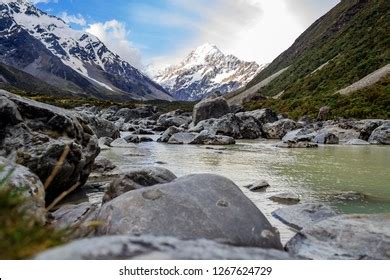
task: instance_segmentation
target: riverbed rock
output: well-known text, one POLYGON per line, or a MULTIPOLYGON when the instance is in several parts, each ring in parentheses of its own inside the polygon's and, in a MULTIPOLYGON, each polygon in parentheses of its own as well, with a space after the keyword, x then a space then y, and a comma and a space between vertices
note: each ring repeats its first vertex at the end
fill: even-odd
POLYGON ((230 108, 226 100, 222 97, 216 97, 218 98, 213 98, 205 99, 200 102, 194 106, 193 113, 193 117, 192 117, 194 125, 197 125, 200 121, 213 118, 219 118, 225 115, 230 113, 230 108))
POLYGON ((337 260, 341 259, 358 260, 386 260, 390 259, 390 214, 376 214, 374 215, 342 215, 333 217, 322 221, 304 229, 300 232, 287 243, 286 249, 293 254, 305 258, 321 260, 337 260))
POLYGON ((172 135, 169 139, 167 143, 170 144, 189 144, 194 141, 195 138, 199 135, 198 133, 180 132, 172 135))
POLYGON ((7 98, 5 97, 0 96, 0 130, 6 127, 8 124, 13 125, 23 122, 23 119, 20 113, 16 104, 7 98))
POLYGON ((169 141, 169 140, 172 136, 173 135, 180 132, 184 132, 184 129, 176 127, 177 126, 171 126, 162 134, 160 138, 158 138, 157 142, 162 142, 164 143, 169 141))
POLYGON ((368 142, 371 144, 375 144, 390 145, 390 122, 379 127, 373 131, 370 137, 368 142))
POLYGON ((265 190, 266 188, 270 187, 270 185, 267 181, 263 180, 259 180, 252 184, 245 186, 244 187, 248 189, 252 192, 261 192, 265 190))
POLYGON ((60 208, 50 214, 52 219, 52 224, 56 229, 61 230, 72 230, 72 238, 84 237, 93 232, 93 228, 89 226, 90 222, 94 221, 97 214, 98 209, 99 209, 98 205, 87 202, 81 204, 73 205, 70 204, 61 206, 60 208))
POLYGON ((282 139, 287 133, 296 129, 299 128, 297 123, 295 121, 288 119, 283 119, 272 123, 268 123, 264 125, 263 126, 263 130, 267 139, 282 139))
POLYGON ((117 236, 101 237, 77 240, 63 246, 49 250, 38 255, 35 259, 42 260, 290 260, 296 258, 283 251, 272 249, 265 249, 250 247, 236 247, 204 239, 183 241, 172 237, 159 237, 147 235, 141 236, 117 236))
POLYGON ((241 122, 239 118, 233 114, 228 114, 218 119, 214 118, 201 121, 195 126, 190 128, 188 132, 194 132, 199 133, 203 131, 208 131, 209 133, 228 136, 237 139, 241 139, 242 137, 240 129, 241 122))
POLYGON ((251 116, 239 113, 241 114, 236 114, 240 121, 239 124, 239 129, 241 136, 242 139, 257 139, 261 137, 262 135, 262 131, 261 126, 257 120, 252 116, 251 116))
POLYGON ((314 137, 313 142, 319 144, 339 144, 339 138, 334 134, 330 132, 326 131, 321 131, 314 137))
POLYGON ((200 133, 190 142, 187 144, 204 145, 234 145, 236 142, 234 138, 228 136, 220 135, 216 135, 211 133, 207 131, 203 131, 200 133))
POLYGON ((123 118, 126 123, 132 120, 143 118, 145 118, 153 116, 156 112, 156 108, 155 108, 151 106, 148 106, 144 107, 131 109, 129 108, 123 108, 118 110, 115 115, 116 117, 123 118))
POLYGON ((125 139, 121 138, 119 138, 117 139, 112 142, 111 142, 110 146, 116 148, 129 148, 134 147, 136 146, 132 143, 128 143, 125 139))
POLYGON ((269 199, 273 201, 278 203, 290 205, 291 204, 296 204, 300 202, 300 196, 297 194, 293 192, 283 192, 285 193, 281 193, 270 196, 269 199))
POLYGON ((240 114, 239 116, 250 116, 254 118, 259 124, 263 125, 267 123, 273 123, 279 120, 277 114, 270 109, 268 108, 264 108, 266 109, 260 109, 252 111, 248 111, 240 114))
POLYGON ((360 131, 359 139, 361 139, 365 141, 368 141, 374 130, 383 125, 385 121, 383 120, 366 120, 363 126, 360 131))
POLYGON ((116 179, 111 182, 103 198, 104 203, 109 201, 127 192, 143 188, 152 186, 157 184, 161 184, 170 182, 176 179, 176 176, 170 171, 164 168, 158 167, 150 167, 148 168, 138 169, 127 173, 120 176, 116 179))
POLYGON ((0 182, 6 181, 4 187, 10 190, 17 190, 20 195, 25 199, 20 207, 21 211, 25 211, 29 215, 33 217, 40 222, 44 224, 46 220, 45 197, 45 192, 44 187, 40 179, 27 168, 21 165, 15 164, 13 160, 0 157, 0 182))
POLYGON ((179 127, 183 125, 187 125, 192 122, 192 117, 188 114, 185 113, 181 110, 177 110, 161 115, 157 121, 157 125, 164 128, 165 129, 167 129, 172 126, 179 127))
POLYGON ((337 213, 334 209, 327 205, 311 203, 312 204, 305 204, 295 205, 279 209, 273 212, 272 211, 272 215, 283 223, 291 227, 296 230, 301 230, 321 221, 337 215, 337 213))
POLYGON ((349 140, 346 144, 347 145, 370 145, 370 143, 364 140, 358 139, 353 139, 349 140))
POLYGON ((311 142, 317 136, 317 132, 310 128, 302 128, 300 129, 294 130, 287 133, 282 139, 282 141, 286 143, 290 142, 294 143, 301 142, 311 142))
POLYGON ((279 235, 260 211, 242 192, 232 181, 220 176, 209 174, 196 174, 187 176, 177 179, 170 183, 157 185, 143 189, 136 190, 126 193, 103 205, 97 218, 106 224, 96 229, 99 235, 127 234, 136 235, 150 234, 158 236, 172 236, 185 240, 202 238, 221 241, 238 246, 254 246, 264 248, 282 249, 279 235))
POLYGON ((92 172, 93 172, 101 173, 108 172, 113 170, 118 167, 110 160, 102 157, 103 158, 97 158, 94 163, 92 168, 92 172))
POLYGON ((80 117, 84 119, 86 121, 93 131, 97 138, 106 137, 108 137, 114 139, 120 138, 120 132, 113 122, 109 121, 106 120, 98 117, 85 114, 79 113, 80 117))
POLYGON ((55 175, 51 182, 56 182, 49 185, 46 191, 46 201, 49 203, 62 193, 78 183, 79 185, 83 185, 86 181, 90 173, 94 161, 100 151, 97 139, 88 125, 83 119, 77 117, 76 113, 60 108, 38 102, 9 93, 5 91, 0 91, 0 98, 6 99, 16 104, 18 111, 24 121, 16 124, 13 121, 5 122, 4 133, 0 133, 0 155, 7 156, 16 150, 16 163, 20 164, 27 167, 40 178, 40 180, 44 183, 55 175), (52 173, 60 158, 69 148, 69 151, 63 163, 57 170, 56 174, 52 173))
POLYGON ((318 148, 318 144, 309 142, 297 142, 290 141, 286 142, 280 142, 276 144, 275 143, 275 147, 282 148, 318 148))

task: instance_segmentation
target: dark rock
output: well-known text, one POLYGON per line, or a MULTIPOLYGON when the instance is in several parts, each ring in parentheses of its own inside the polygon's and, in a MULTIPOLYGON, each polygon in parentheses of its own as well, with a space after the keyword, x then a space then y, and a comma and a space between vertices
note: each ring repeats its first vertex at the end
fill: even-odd
POLYGON ((137 119, 150 117, 154 115, 156 112, 154 107, 148 106, 147 107, 131 109, 127 108, 123 108, 117 111, 115 115, 116 116, 124 119, 125 122, 129 122, 131 120, 137 119))
POLYGON ((274 113, 271 109, 265 108, 267 109, 262 109, 251 111, 244 112, 243 115, 247 116, 251 116, 257 120, 259 124, 263 125, 267 123, 272 123, 278 121, 278 117, 276 113, 274 113))
POLYGON ((172 181, 177 178, 173 173, 166 169, 158 167, 152 167, 148 168, 145 168, 132 171, 122 175, 118 178, 111 182, 109 187, 104 195, 103 202, 107 202, 127 192, 134 190, 152 186, 158 184, 167 183, 172 181))
POLYGON ((269 199, 275 202, 277 202, 283 204, 288 204, 288 205, 292 204, 296 204, 300 202, 300 197, 298 194, 291 192, 284 192, 286 193, 282 193, 271 196, 269 199))
POLYGON ((166 129, 173 126, 178 127, 182 126, 183 125, 188 125, 192 120, 191 116, 187 114, 180 110, 177 110, 161 115, 157 121, 157 125, 166 129))
POLYGON ((248 189, 252 192, 261 192, 265 190, 266 188, 270 187, 269 183, 268 182, 264 180, 260 180, 250 185, 244 186, 244 187, 248 189))
POLYGON ((118 128, 116 127, 114 123, 95 116, 92 116, 79 113, 80 117, 84 119, 88 124, 90 126, 94 133, 97 137, 98 138, 106 137, 114 139, 120 138, 120 132, 118 128))
POLYGON ((190 142, 187 144, 204 145, 232 145, 236 143, 236 141, 232 137, 221 135, 216 135, 212 134, 207 131, 203 131, 199 134, 190 142))
POLYGON ((321 221, 326 219, 337 215, 336 211, 329 206, 322 204, 301 204, 279 209, 271 213, 273 216, 285 224, 297 230, 301 230, 321 221))
POLYGON ((170 237, 144 236, 112 236, 78 240, 60 247, 55 248, 42 253, 35 258, 39 260, 128 260, 132 259, 165 260, 289 260, 294 258, 287 253, 279 250, 248 247, 236 247, 207 240, 195 240, 185 241, 170 237))
POLYGON ((319 113, 317 117, 317 121, 326 121, 328 119, 330 112, 331 108, 327 106, 325 106, 320 108, 319 113))
POLYGON ((16 104, 7 98, 5 97, 0 97, 0 131, 8 125, 16 125, 19 123, 23 122, 23 119, 20 113, 16 104))
POLYGON ((390 214, 379 214, 377 215, 346 215, 336 216, 322 221, 304 229, 288 242, 286 246, 287 250, 293 254, 304 258, 322 260, 348 259, 353 260, 386 260, 390 259, 390 214))
POLYGON ((233 182, 220 176, 208 174, 201 174, 182 177, 170 183, 158 185, 128 192, 103 205, 102 209, 97 218, 105 223, 96 230, 99 235, 125 234, 136 235, 150 234, 158 236, 173 236, 185 240, 202 238, 222 241, 233 245, 280 249, 282 248, 278 234, 265 217, 258 209, 241 191, 233 182))
POLYGON ((348 191, 346 192, 342 192, 331 196, 331 200, 350 201, 363 201, 367 198, 366 197, 364 194, 357 192, 352 191, 348 191))
POLYGON ((94 161, 100 151, 97 138, 93 134, 90 128, 82 119, 78 118, 70 111, 27 99, 4 91, 0 91, 0 98, 7 99, 16 104, 18 110, 24 121, 15 125, 14 122, 7 122, 4 131, 5 133, 0 135, 0 154, 7 156, 16 150, 16 162, 27 167, 40 178, 42 182, 48 184, 46 191, 46 201, 48 204, 64 191, 68 190, 77 183, 81 186, 86 182, 90 173, 94 161), (56 174, 52 173, 62 155, 65 155, 67 150, 69 151, 63 162, 57 170, 56 174), (46 180, 53 178, 50 182, 46 180))
POLYGON ((364 125, 361 129, 360 132, 359 139, 366 141, 368 141, 370 137, 374 130, 384 124, 384 121, 382 120, 367 120, 364 125))
POLYGON ((129 135, 123 138, 127 143, 140 143, 140 138, 136 135, 129 135))
POLYGON ((116 169, 117 166, 110 161, 109 159, 103 158, 98 158, 94 163, 92 169, 93 173, 94 172, 102 173, 111 171, 115 169, 116 169))
POLYGON ((260 126, 258 121, 252 116, 251 116, 241 113, 235 115, 240 119, 239 127, 241 136, 244 139, 256 139, 261 137, 262 135, 262 131, 261 126, 260 126))
POLYGON ((318 148, 318 144, 313 143, 309 142, 294 142, 288 141, 290 142, 280 142, 275 145, 275 147, 282 148, 318 148))
POLYGON ((192 116, 193 122, 196 126, 200 121, 213 118, 219 118, 225 115, 230 113, 230 108, 226 100, 222 97, 217 97, 219 98, 201 100, 202 101, 195 105, 193 112, 193 118, 192 116))
POLYGON ((174 127, 176 126, 172 126, 168 128, 157 141, 158 142, 168 142, 168 141, 172 136, 173 135, 180 132, 183 132, 184 130, 180 128, 174 127))

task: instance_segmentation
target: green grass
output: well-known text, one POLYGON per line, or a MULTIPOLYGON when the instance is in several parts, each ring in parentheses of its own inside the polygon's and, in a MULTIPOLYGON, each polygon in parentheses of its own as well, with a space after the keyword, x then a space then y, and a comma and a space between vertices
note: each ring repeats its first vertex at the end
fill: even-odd
MULTIPOLYGON (((0 184, 0 259, 7 260, 13 260, 26 259, 30 258, 36 254, 49 248, 62 244, 66 238, 66 233, 57 231, 48 226, 43 226, 37 221, 29 215, 20 210, 20 205, 23 203, 24 199, 19 193, 11 190, 7 186, 7 180, 3 180, 0 184)), ((0 165, 0 173, 4 169, 0 165)))

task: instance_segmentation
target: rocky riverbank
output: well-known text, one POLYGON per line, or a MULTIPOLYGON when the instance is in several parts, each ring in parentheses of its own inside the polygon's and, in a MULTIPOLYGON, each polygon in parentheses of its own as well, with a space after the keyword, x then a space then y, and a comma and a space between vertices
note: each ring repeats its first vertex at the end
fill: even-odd
MULTIPOLYGON (((95 160, 101 150, 116 147, 130 148, 143 142, 156 140, 167 145, 233 145, 239 139, 280 139, 279 147, 315 147, 319 144, 390 144, 390 122, 383 120, 350 120, 326 121, 326 109, 319 113, 319 120, 313 121, 306 118, 296 121, 277 115, 268 109, 242 113, 240 108, 230 108, 222 97, 209 98, 196 105, 192 114, 176 111, 161 115, 152 107, 132 109, 122 108, 110 108, 101 110, 95 107, 86 106, 70 111, 36 102, 0 91, 0 165, 8 166, 1 173, 4 179, 9 170, 8 187, 21 190, 27 202, 20 208, 31 210, 25 213, 57 229, 72 229, 72 241, 62 246, 39 254, 36 259, 135 259, 139 258, 164 259, 390 259, 390 215, 341 215, 327 205, 301 204, 289 194, 274 199, 294 200, 297 205, 275 211, 274 215, 298 233, 283 247, 278 232, 263 214, 243 193, 235 183, 226 178, 212 174, 190 175, 178 178, 169 170, 159 167, 152 167, 121 173, 108 159, 95 160), (87 202, 61 205, 57 199, 70 190, 81 190, 87 187, 98 188, 104 192, 103 199, 95 203, 87 202), (123 131, 133 134, 120 139, 123 131)), ((268 186, 267 182, 260 181, 246 187, 252 191, 261 191, 268 186)))

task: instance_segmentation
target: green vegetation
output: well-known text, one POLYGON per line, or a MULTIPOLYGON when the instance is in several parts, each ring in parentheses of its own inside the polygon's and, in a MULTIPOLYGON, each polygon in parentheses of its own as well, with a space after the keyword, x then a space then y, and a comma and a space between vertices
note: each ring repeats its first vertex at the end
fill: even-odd
POLYGON ((319 108, 326 105, 332 107, 334 116, 355 117, 389 117, 390 112, 389 101, 389 77, 385 77, 378 85, 353 93, 349 96, 339 96, 334 94, 339 90, 348 86, 380 68, 390 63, 390 2, 386 0, 353 0, 349 1, 343 1, 313 25, 299 37, 292 47, 282 54, 252 81, 247 87, 247 89, 278 71, 289 66, 288 70, 258 92, 265 96, 275 96, 284 91, 282 99, 261 101, 256 104, 247 104, 246 108, 256 108, 268 105, 294 117, 316 113, 319 108))
MULTIPOLYGON (((27 259, 40 252, 51 247, 62 244, 66 235, 64 232, 58 232, 47 226, 43 226, 33 218, 20 210, 20 206, 23 202, 23 199, 20 194, 7 188, 7 175, 4 180, 0 182, 0 259, 27 259)), ((4 169, 0 165, 0 173, 4 169)))

